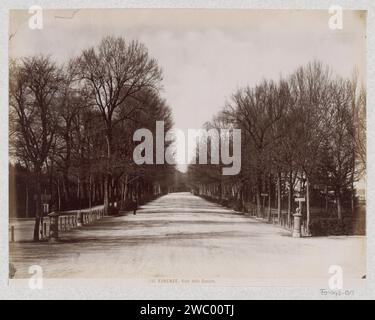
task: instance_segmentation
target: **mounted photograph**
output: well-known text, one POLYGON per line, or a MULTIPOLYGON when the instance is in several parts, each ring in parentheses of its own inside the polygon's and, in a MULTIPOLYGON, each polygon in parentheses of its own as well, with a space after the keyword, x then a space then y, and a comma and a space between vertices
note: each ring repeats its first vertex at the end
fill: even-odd
POLYGON ((55 9, 33 6, 28 9, 9 10, 8 66, 9 82, 9 162, 9 285, 23 283, 37 287, 49 282, 63 286, 71 282, 96 284, 100 281, 126 286, 288 287, 317 288, 323 296, 335 289, 350 297, 356 288, 364 288, 366 284, 366 11, 331 6, 324 10, 264 9, 55 9))

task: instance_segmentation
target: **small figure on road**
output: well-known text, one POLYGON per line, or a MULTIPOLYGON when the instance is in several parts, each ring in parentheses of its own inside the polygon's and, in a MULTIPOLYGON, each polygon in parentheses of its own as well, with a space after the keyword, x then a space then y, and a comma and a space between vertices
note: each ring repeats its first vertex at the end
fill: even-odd
POLYGON ((133 193, 132 197, 133 211, 133 215, 136 215, 136 211, 138 206, 138 198, 136 193, 133 193))

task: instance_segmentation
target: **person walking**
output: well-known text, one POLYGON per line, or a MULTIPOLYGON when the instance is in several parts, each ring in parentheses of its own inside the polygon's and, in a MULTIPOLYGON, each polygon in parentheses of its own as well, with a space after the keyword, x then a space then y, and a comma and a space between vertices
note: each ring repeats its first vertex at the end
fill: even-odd
POLYGON ((136 215, 136 213, 138 205, 138 198, 136 194, 137 193, 133 193, 132 199, 133 205, 133 215, 136 215))

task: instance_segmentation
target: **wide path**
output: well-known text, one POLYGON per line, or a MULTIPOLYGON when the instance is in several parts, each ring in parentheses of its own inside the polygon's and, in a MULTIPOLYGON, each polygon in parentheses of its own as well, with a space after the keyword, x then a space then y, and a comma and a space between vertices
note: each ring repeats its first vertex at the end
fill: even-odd
POLYGON ((130 214, 117 217, 107 217, 93 224, 65 232, 60 243, 46 243, 20 242, 10 243, 10 260, 17 269, 16 278, 29 278, 28 267, 35 264, 41 265, 45 278, 116 278, 155 282, 189 283, 196 282, 223 285, 264 285, 296 286, 315 285, 319 287, 326 287, 330 276, 328 270, 331 265, 340 265, 344 272, 344 281, 348 286, 352 281, 362 283, 360 279, 365 273, 365 237, 323 237, 295 239, 284 229, 249 218, 188 193, 171 193, 141 207, 136 216, 130 214))

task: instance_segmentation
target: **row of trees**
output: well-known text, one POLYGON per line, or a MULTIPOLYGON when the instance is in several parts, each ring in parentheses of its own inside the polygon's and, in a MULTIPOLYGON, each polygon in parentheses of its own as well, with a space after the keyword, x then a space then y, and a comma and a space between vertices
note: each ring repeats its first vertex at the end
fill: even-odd
MULTIPOLYGON (((11 194, 22 195, 27 211, 35 209, 35 222, 34 239, 38 240, 43 193, 52 194, 52 203, 56 210, 73 209, 104 203, 104 209, 106 213, 125 206, 128 198, 135 192, 139 198, 161 193, 173 177, 175 168, 168 165, 158 165, 136 166, 132 160, 135 144, 132 139, 134 131, 138 128, 146 128, 155 133, 155 121, 164 120, 166 132, 173 126, 171 112, 164 99, 160 96, 162 76, 162 72, 155 59, 149 56, 147 49, 144 45, 136 41, 126 42, 123 38, 105 37, 98 46, 85 50, 78 56, 61 66, 56 64, 50 57, 36 56, 10 61, 10 152, 12 161, 11 170, 15 190, 11 190, 11 194)), ((13 210, 17 211, 17 196, 13 210)))
POLYGON ((306 197, 305 224, 308 230, 312 211, 336 214, 339 219, 343 218, 344 211, 354 213, 356 196, 355 191, 355 182, 365 176, 366 164, 366 132, 365 128, 366 92, 354 71, 352 79, 344 79, 334 75, 330 69, 318 61, 299 68, 291 75, 276 82, 265 80, 255 87, 247 87, 237 90, 221 112, 210 122, 205 125, 206 129, 237 128, 242 130, 242 170, 238 176, 221 176, 221 165, 211 165, 207 166, 189 165, 190 182, 196 192, 218 199, 235 199, 242 211, 246 205, 252 205, 257 215, 272 219, 272 206, 276 209, 278 221, 282 222, 282 209, 286 210, 286 223, 290 225, 292 212, 295 205, 293 197, 300 195, 306 197))

